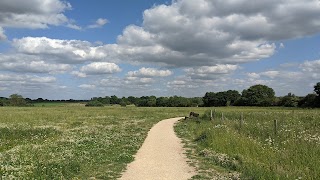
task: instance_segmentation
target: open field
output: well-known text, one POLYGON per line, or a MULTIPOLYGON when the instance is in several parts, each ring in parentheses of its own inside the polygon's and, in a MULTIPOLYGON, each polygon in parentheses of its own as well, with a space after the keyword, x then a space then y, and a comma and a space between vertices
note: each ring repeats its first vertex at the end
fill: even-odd
POLYGON ((78 103, 62 102, 45 102, 41 103, 32 103, 33 106, 38 107, 58 107, 73 106, 85 106, 85 103, 78 103))
POLYGON ((93 177, 99 179, 116 179, 125 168, 127 163, 133 161, 133 156, 142 144, 150 128, 159 121, 167 118, 187 115, 191 110, 205 112, 205 108, 147 108, 125 107, 110 107, 94 108, 70 106, 63 107, 29 107, 25 108, 3 107, 0 108, 0 179, 8 179, 12 178, 25 179, 68 179, 77 178, 86 179, 93 177))
POLYGON ((220 176, 239 177, 257 179, 315 179, 320 176, 320 129, 320 110, 287 109, 275 108, 216 108, 215 121, 209 121, 209 113, 208 108, 148 108, 126 107, 111 107, 92 108, 77 106, 65 106, 61 107, 28 107, 24 108, 0 107, 0 177, 4 178, 33 179, 87 179, 91 177, 99 179, 117 179, 128 163, 133 160, 133 156, 142 144, 150 128, 159 121, 167 118, 188 115, 190 111, 194 111, 204 116, 200 123, 195 120, 183 121, 176 126, 176 130, 180 136, 184 138, 189 146, 189 156, 193 158, 192 162, 197 162, 200 172, 199 179, 209 178, 213 176, 220 176), (274 124, 274 119, 277 119, 277 130, 275 135, 274 124), (241 112, 244 118, 243 122, 240 126, 241 112), (225 117, 221 121, 222 112, 225 117))
POLYGON ((215 119, 210 121, 210 113, 208 110, 202 119, 200 117, 200 123, 195 120, 189 120, 180 122, 176 127, 179 136, 188 140, 187 143, 193 151, 189 151, 189 157, 199 163, 200 171, 199 179, 208 179, 220 174, 225 174, 230 177, 240 177, 246 179, 318 179, 320 175, 320 110, 268 108, 239 108, 231 107, 229 108, 216 108, 215 119), (241 123, 241 114, 243 114, 243 120, 241 123), (222 120, 222 113, 224 117, 222 120))

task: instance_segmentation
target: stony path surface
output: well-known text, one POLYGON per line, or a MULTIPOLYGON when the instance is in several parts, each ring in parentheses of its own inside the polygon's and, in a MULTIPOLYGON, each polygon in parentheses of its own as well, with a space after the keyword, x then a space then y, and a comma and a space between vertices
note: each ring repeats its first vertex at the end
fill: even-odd
POLYGON ((150 130, 146 139, 142 146, 139 150, 135 156, 135 160, 127 166, 127 171, 123 173, 123 175, 119 180, 183 180, 191 178, 195 174, 195 170, 186 163, 187 159, 184 154, 184 150, 180 139, 175 135, 173 127, 174 125, 181 117, 162 120, 157 124, 150 130))

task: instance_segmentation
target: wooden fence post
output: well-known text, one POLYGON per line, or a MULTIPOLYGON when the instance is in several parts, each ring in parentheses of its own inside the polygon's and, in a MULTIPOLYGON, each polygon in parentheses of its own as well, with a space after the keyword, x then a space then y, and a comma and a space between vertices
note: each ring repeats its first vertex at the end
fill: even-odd
POLYGON ((210 120, 213 120, 213 113, 211 109, 210 116, 210 120))
POLYGON ((221 120, 224 121, 224 113, 222 112, 221 120))
POLYGON ((240 122, 239 132, 242 128, 243 124, 243 113, 241 113, 240 122))
POLYGON ((274 121, 274 134, 277 135, 278 123, 276 119, 274 121))

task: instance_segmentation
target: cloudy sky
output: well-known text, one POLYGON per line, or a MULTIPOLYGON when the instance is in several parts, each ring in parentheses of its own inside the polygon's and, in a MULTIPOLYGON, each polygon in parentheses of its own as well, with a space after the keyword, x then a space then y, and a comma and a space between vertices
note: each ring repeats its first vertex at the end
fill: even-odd
POLYGON ((263 84, 273 88, 278 96, 291 92, 297 95, 305 95, 313 91, 313 85, 320 81, 320 0, 263 0, 259 1, 245 0, 126 0, 87 0, 0 0, 0 96, 8 97, 10 94, 17 93, 29 98, 68 99, 88 99, 95 96, 141 96, 146 95, 167 96, 178 95, 190 97, 203 96, 206 91, 214 92, 232 89, 241 91, 255 84, 263 84))

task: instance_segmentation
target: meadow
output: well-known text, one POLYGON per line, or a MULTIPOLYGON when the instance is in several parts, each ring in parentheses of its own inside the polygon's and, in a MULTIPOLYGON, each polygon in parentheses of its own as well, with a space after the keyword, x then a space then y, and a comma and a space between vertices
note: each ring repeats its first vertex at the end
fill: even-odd
POLYGON ((231 178, 252 179, 318 179, 320 175, 320 109, 314 109, 267 108, 244 108, 228 107, 226 108, 212 108, 217 112, 213 113, 214 119, 210 121, 211 112, 207 111, 201 118, 197 119, 181 121, 175 128, 179 136, 186 140, 187 147, 189 148, 188 155, 192 160, 198 163, 199 171, 200 172, 196 179, 210 179, 215 176, 219 176, 231 178))
POLYGON ((142 144, 150 128, 159 121, 168 118, 188 115, 191 110, 200 114, 201 118, 183 120, 176 125, 175 129, 178 135, 183 138, 192 164, 198 168, 199 174, 194 179, 212 179, 213 177, 251 179, 317 179, 320 175, 320 123, 320 110, 277 108, 244 108, 236 107, 214 108, 147 108, 111 106, 103 107, 84 107, 80 105, 64 105, 60 104, 56 106, 47 105, 38 107, 0 107, 0 179, 117 179, 125 169, 127 164, 133 160, 134 155, 142 144), (214 120, 210 121, 210 109, 215 109, 214 120), (274 120, 277 120, 277 128, 275 132, 274 120))
MULTIPOLYGON (((0 107, 0 179, 112 179, 118 178, 125 169, 127 163, 133 161, 133 156, 141 146, 150 128, 156 123, 163 119, 180 116, 186 116, 189 112, 195 108, 156 108, 114 107, 113 106, 94 108, 72 105, 63 106, 63 104, 56 104, 52 105, 44 104, 39 104, 40 107, 0 107)), ((204 113, 205 109, 196 108, 197 111, 204 113)))

